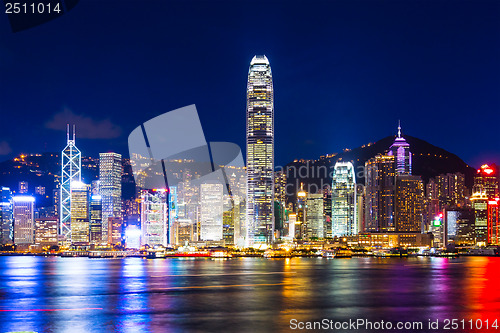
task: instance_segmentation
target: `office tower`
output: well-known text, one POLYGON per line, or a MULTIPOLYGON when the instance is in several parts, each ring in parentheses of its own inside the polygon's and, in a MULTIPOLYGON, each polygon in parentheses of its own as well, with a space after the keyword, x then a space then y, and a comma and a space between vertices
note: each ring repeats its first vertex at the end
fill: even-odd
POLYGON ((83 183, 78 181, 71 181, 71 235, 72 244, 81 245, 88 245, 89 241, 90 226, 89 211, 89 185, 83 183))
POLYGON ((268 59, 264 56, 255 56, 251 62, 248 75, 247 94, 246 127, 247 169, 247 233, 246 242, 248 246, 258 246, 262 244, 269 244, 273 242, 274 226, 274 128, 274 115, 273 86, 271 69, 268 59))
POLYGON ((284 226, 285 216, 286 194, 286 190, 287 180, 286 173, 282 170, 275 172, 274 185, 274 197, 275 195, 274 207, 275 215, 274 213, 275 223, 275 236, 277 234, 282 235, 284 226))
POLYGON ((200 240, 205 241, 218 241, 222 240, 223 236, 223 186, 219 183, 206 183, 200 185, 200 240))
POLYGON ((121 155, 116 153, 99 153, 99 184, 100 194, 102 198, 102 220, 103 240, 108 241, 108 217, 116 217, 120 218, 122 215, 122 204, 121 197, 122 191, 121 186, 122 170, 121 155))
POLYGON ((358 233, 360 232, 364 232, 365 230, 365 189, 363 185, 357 183, 356 188, 356 211, 357 217, 358 233))
POLYGON ((395 180, 395 164, 394 156, 382 155, 377 156, 369 160, 365 164, 366 173, 365 177, 365 219, 366 231, 371 232, 395 232, 394 210, 395 180))
POLYGON ((167 246, 168 242, 167 238, 168 216, 168 191, 164 189, 153 189, 151 190, 145 190, 141 191, 141 231, 142 229, 141 245, 146 245, 153 246, 158 245, 167 246))
POLYGON ((323 193, 316 193, 314 194, 308 194, 306 202, 307 208, 306 215, 307 233, 306 237, 309 239, 314 238, 325 238, 324 221, 323 193))
POLYGON ((8 187, 1 187, 0 210, 0 244, 13 244, 13 210, 12 193, 8 187))
POLYGON ((307 234, 306 213, 307 215, 307 197, 308 193, 303 189, 303 184, 301 184, 301 189, 297 193, 297 201, 295 207, 296 216, 295 227, 295 238, 305 238, 307 234))
POLYGON ((474 179, 473 193, 482 192, 489 198, 494 198, 499 195, 498 174, 498 169, 496 165, 490 165, 485 164, 478 169, 474 179))
POLYGON ((19 184, 19 194, 27 194, 28 192, 28 182, 24 181, 20 181, 19 184))
POLYGON ((449 244, 455 243, 457 235, 457 221, 459 214, 459 209, 455 208, 447 208, 444 212, 444 223, 446 226, 446 233, 447 233, 446 237, 448 241, 448 245, 449 244))
POLYGON ((456 208, 452 210, 456 212, 456 215, 454 216, 456 223, 456 230, 455 245, 460 246, 471 246, 475 245, 475 224, 474 226, 475 218, 475 213, 474 209, 470 208, 456 208))
POLYGON ((396 232, 422 232, 423 214, 423 204, 424 198, 423 183, 420 177, 416 176, 402 174, 396 176, 395 206, 396 232))
POLYGON ((168 197, 168 218, 167 235, 167 239, 170 244, 174 244, 174 236, 172 232, 174 223, 178 218, 178 193, 177 186, 171 186, 170 188, 169 186, 168 197))
POLYGON ((499 204, 500 198, 496 198, 494 199, 488 199, 488 210, 487 214, 488 222, 488 244, 493 245, 500 245, 499 224, 499 204))
POLYGON ((103 239, 102 232, 102 198, 98 191, 91 190, 92 194, 90 196, 90 232, 89 239, 91 244, 98 244, 102 243, 103 239))
POLYGON ((121 244, 122 240, 123 225, 123 221, 122 217, 108 217, 108 224, 107 237, 108 235, 107 243, 112 245, 121 244))
POLYGON ((412 174, 412 156, 410 150, 409 151, 410 146, 409 145, 401 134, 401 127, 399 123, 398 128, 398 134, 394 142, 389 149, 388 155, 395 157, 395 170, 396 174, 407 175, 412 174))
POLYGON ((337 237, 347 235, 355 235, 358 233, 356 201, 356 182, 355 178, 354 167, 351 162, 337 162, 334 167, 332 187, 332 235, 337 237))
POLYGON ((475 241, 477 246, 483 246, 487 244, 488 229, 488 215, 487 217, 488 209, 488 197, 486 192, 475 192, 470 199, 472 203, 472 207, 474 210, 475 221, 474 225, 475 233, 475 241))
POLYGON ((34 243, 42 247, 50 246, 54 246, 58 245, 58 231, 59 221, 56 215, 52 217, 48 217, 40 218, 35 219, 35 232, 34 243))
POLYGON ((60 194, 60 228, 59 232, 67 242, 71 243, 71 182, 76 181, 81 182, 81 153, 75 145, 75 127, 73 127, 73 139, 70 140, 69 126, 68 124, 67 135, 67 144, 62 153, 62 162, 60 194))
POLYGON ((223 215, 223 233, 224 245, 233 245, 234 243, 234 211, 232 210, 224 210, 223 215))
POLYGON ((331 190, 330 186, 325 186, 323 189, 323 206, 324 212, 323 210, 324 222, 324 237, 331 238, 332 236, 332 207, 331 194, 331 190))
POLYGON ((35 198, 31 196, 12 196, 13 204, 14 234, 14 244, 34 244, 34 210, 35 198))

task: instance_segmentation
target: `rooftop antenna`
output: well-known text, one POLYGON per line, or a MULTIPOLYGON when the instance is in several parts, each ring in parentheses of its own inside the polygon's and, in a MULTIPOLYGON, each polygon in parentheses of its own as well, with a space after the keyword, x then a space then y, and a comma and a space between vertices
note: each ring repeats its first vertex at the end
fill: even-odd
POLYGON ((76 125, 73 125, 73 141, 75 141, 75 135, 76 129, 76 125))
POLYGON ((400 120, 398 120, 398 138, 401 138, 401 127, 400 120))
POLYGON ((67 141, 69 141, 69 122, 67 125, 67 141))

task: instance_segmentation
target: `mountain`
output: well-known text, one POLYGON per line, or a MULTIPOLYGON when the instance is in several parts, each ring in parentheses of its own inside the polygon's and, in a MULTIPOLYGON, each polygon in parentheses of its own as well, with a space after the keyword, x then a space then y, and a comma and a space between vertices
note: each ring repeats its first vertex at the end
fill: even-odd
MULTIPOLYGON (((294 194, 300 186, 300 182, 304 184, 304 189, 313 192, 327 184, 331 185, 332 179, 332 173, 334 166, 337 161, 351 161, 356 169, 356 181, 364 184, 364 165, 367 160, 379 154, 385 154, 394 141, 396 136, 388 136, 374 143, 370 143, 354 149, 347 149, 340 153, 331 155, 323 156, 316 160, 296 160, 286 165, 287 175, 287 193, 290 200, 295 200, 294 194)), ((410 150, 412 154, 412 174, 421 176, 425 183, 431 178, 441 174, 460 172, 464 174, 467 188, 471 188, 473 183, 473 178, 476 171, 474 168, 468 165, 456 155, 415 137, 405 135, 404 137, 410 146, 410 150)))

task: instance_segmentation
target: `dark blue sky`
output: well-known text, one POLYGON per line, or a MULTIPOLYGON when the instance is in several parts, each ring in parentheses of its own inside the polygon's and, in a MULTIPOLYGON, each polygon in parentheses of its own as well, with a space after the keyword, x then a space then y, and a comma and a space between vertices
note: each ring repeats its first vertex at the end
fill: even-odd
POLYGON ((58 19, 26 31, 12 33, 5 15, 0 17, 0 161, 22 152, 60 151, 65 143, 64 125, 68 119, 77 120, 77 144, 85 155, 95 155, 99 152, 115 150, 128 155, 127 136, 136 126, 157 115, 185 105, 196 104, 208 141, 229 141, 237 143, 244 149, 246 77, 250 60, 256 54, 266 54, 270 61, 274 75, 276 151, 277 164, 284 164, 296 158, 312 158, 358 146, 396 133, 397 120, 401 119, 404 133, 415 136, 455 153, 474 166, 484 162, 500 162, 499 130, 500 122, 500 1, 199 1, 81 1, 74 9, 58 19))

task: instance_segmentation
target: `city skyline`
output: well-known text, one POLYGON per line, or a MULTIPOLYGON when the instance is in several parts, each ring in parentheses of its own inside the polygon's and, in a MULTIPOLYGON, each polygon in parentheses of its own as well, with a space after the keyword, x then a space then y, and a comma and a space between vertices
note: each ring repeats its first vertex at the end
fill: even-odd
POLYGON ((498 39, 498 3, 482 1, 457 3, 446 1, 402 4, 380 1, 357 6, 350 2, 327 2, 304 8, 297 2, 289 2, 285 16, 279 3, 270 1, 265 12, 254 13, 262 20, 271 15, 268 28, 252 26, 244 13, 245 2, 204 5, 193 11, 184 4, 154 4, 148 10, 148 21, 135 13, 132 4, 122 4, 117 7, 105 2, 96 7, 94 2, 79 5, 62 19, 16 34, 11 33, 7 24, 0 25, 0 33, 6 58, 1 69, 1 107, 5 122, 11 124, 0 136, 0 158, 4 160, 21 153, 59 151, 56 132, 65 131, 66 123, 78 123, 79 147, 93 156, 100 152, 113 151, 126 155, 126 136, 136 125, 161 113, 184 105, 197 104, 208 141, 232 141, 243 147, 245 122, 237 115, 245 109, 243 90, 246 83, 246 67, 253 54, 266 54, 274 66, 275 81, 280 87, 276 109, 276 145, 283 148, 276 152, 276 164, 283 165, 296 158, 310 159, 362 145, 392 133, 395 122, 401 118, 407 134, 419 137, 458 155, 470 165, 478 167, 485 162, 500 164, 500 155, 494 136, 500 102, 495 93, 500 87, 496 79, 500 74, 496 61, 500 52, 500 45, 489 41, 498 39), (123 17, 131 17, 131 25, 113 29, 106 21, 118 11, 123 17), (212 19, 229 24, 231 29, 220 29, 211 25, 212 19), (195 22, 211 28, 205 32, 189 29, 195 22), (82 30, 89 17, 98 24, 82 30), (298 119, 302 120, 300 131, 291 131, 298 119), (110 33, 117 37, 116 44, 108 45, 110 33), (176 13, 191 13, 181 21, 176 13), (485 118, 472 118, 475 112, 483 114, 485 118), (344 126, 332 127, 328 119, 344 126), (186 49, 180 46, 187 40, 191 41, 186 49), (171 46, 183 52, 169 52, 171 46), (222 93, 225 101, 213 97, 222 93), (25 128, 22 135, 16 128, 25 128), (226 119, 232 126, 218 120, 226 119), (299 14, 302 20, 292 19, 299 14), (141 53, 141 49, 153 51, 141 53))

